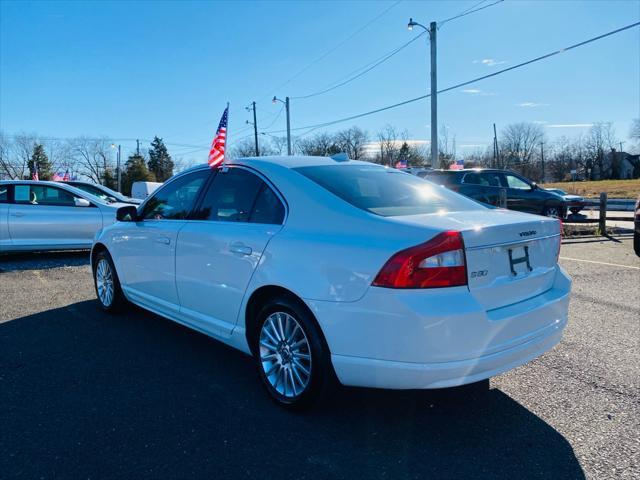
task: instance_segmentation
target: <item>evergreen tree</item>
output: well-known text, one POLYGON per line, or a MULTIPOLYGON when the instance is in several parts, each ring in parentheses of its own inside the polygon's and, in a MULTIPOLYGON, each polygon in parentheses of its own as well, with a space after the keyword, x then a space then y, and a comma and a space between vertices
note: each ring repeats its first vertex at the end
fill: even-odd
POLYGON ((154 174, 148 170, 147 165, 143 156, 139 154, 133 154, 128 159, 125 165, 125 170, 123 173, 122 185, 123 183, 123 193, 127 194, 131 194, 131 188, 133 183, 139 181, 156 181, 154 174))
POLYGON ((154 174, 158 182, 163 182, 170 178, 173 174, 173 170, 174 164, 168 152, 166 147, 161 138, 155 136, 151 143, 151 147, 149 153, 148 169, 154 174))
POLYGON ((52 177, 52 166, 45 152, 42 144, 35 144, 31 158, 28 162, 28 166, 30 174, 30 178, 32 178, 35 170, 35 166, 37 165, 38 174, 39 180, 50 180, 52 177))
POLYGON ((103 185, 113 190, 117 190, 117 178, 115 172, 110 168, 106 168, 106 169, 103 174, 102 179, 102 185, 103 185))

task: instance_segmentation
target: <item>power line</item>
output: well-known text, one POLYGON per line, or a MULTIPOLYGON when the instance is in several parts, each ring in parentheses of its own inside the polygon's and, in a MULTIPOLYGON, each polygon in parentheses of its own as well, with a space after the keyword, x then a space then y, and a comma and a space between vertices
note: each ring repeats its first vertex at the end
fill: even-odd
POLYGON ((470 7, 473 9, 468 9, 455 16, 449 18, 438 22, 438 29, 448 22, 462 17, 485 9, 495 5, 504 1, 505 0, 498 0, 490 4, 478 8, 474 8, 481 4, 487 0, 482 0, 484 1, 480 2, 473 7, 470 7))
MULTIPOLYGON (((438 91, 438 94, 446 92, 492 77, 548 58, 585 45, 604 38, 640 25, 640 21, 626 26, 561 49, 535 58, 501 70, 454 85, 438 91)), ((293 128, 292 130, 302 130, 320 128, 352 120, 402 106, 411 103, 428 98, 431 94, 427 94, 421 96, 359 114, 352 115, 341 119, 300 127, 293 128)), ((280 133, 284 130, 279 130, 266 133, 280 133)))
MULTIPOLYGON (((280 85, 270 90, 271 92, 276 91, 287 85, 317 63, 321 61, 368 27, 379 19, 392 9, 402 2, 402 0, 398 0, 386 8, 380 13, 339 43, 312 61, 280 85)), ((272 94, 266 94, 259 99, 261 100, 269 96, 272 94)))
POLYGON ((427 33, 425 30, 412 39, 379 58, 353 71, 352 74, 364 68, 364 70, 357 74, 348 78, 348 79, 325 89, 306 95, 290 97, 293 99, 305 99, 324 94, 343 86, 361 77, 394 56, 408 46, 427 33))

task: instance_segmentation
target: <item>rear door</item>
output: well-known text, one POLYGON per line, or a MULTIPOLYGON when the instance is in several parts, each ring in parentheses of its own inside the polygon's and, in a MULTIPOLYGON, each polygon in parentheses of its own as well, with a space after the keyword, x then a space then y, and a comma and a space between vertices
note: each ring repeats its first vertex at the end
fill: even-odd
POLYGON ((219 336, 229 336, 235 324, 242 300, 253 273, 270 239, 281 229, 285 214, 284 203, 275 190, 257 173, 241 167, 223 167, 219 172, 205 194, 193 220, 189 220, 178 235, 176 257, 176 284, 181 306, 180 313, 184 320, 201 329, 219 336))
POLYGON ((30 184, 14 184, 14 203, 9 205, 8 214, 8 229, 13 246, 40 248, 63 248, 80 247, 87 248, 91 246, 95 234, 102 226, 102 215, 99 208, 94 205, 87 207, 75 206, 75 196, 70 192, 57 186, 30 184))

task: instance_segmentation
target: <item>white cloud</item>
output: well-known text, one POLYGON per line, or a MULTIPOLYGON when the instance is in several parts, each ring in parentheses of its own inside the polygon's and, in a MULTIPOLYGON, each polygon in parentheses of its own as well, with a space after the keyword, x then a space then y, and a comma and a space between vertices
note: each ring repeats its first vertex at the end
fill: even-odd
POLYGON ((523 103, 516 104, 516 106, 524 108, 535 108, 544 106, 548 106, 550 105, 546 103, 528 102, 521 102, 523 103))
POLYGON ((495 96, 496 94, 492 92, 487 92, 479 89, 475 89, 471 88, 472 89, 463 89, 462 92, 470 95, 483 96, 495 96))
POLYGON ((583 123, 581 124, 552 124, 546 125, 546 127, 551 128, 588 128, 593 126, 595 124, 591 123, 583 123))
POLYGON ((458 148, 480 148, 485 147, 488 145, 486 144, 460 144, 459 143, 458 148))
POLYGON ((506 61, 493 59, 494 58, 485 58, 487 59, 478 60, 474 60, 473 63, 476 64, 481 64, 490 67, 506 63, 506 61))
POLYGON ((532 123, 536 124, 543 125, 549 122, 545 121, 537 120, 532 122, 532 123))

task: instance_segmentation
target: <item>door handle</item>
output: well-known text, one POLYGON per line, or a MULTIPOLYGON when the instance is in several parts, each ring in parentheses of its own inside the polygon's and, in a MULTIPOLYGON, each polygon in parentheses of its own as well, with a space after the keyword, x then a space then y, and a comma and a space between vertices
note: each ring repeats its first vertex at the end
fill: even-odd
POLYGON ((171 243, 170 238, 162 236, 158 237, 156 237, 155 240, 158 243, 165 244, 163 245, 168 245, 171 243))
POLYGON ((11 216, 16 217, 22 217, 26 215, 22 212, 14 212, 10 214, 11 216))
POLYGON ((230 250, 232 253, 236 253, 244 255, 251 255, 252 251, 252 248, 240 242, 235 243, 230 245, 230 250))

